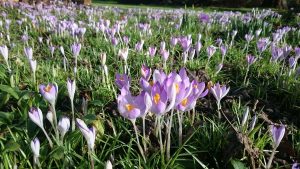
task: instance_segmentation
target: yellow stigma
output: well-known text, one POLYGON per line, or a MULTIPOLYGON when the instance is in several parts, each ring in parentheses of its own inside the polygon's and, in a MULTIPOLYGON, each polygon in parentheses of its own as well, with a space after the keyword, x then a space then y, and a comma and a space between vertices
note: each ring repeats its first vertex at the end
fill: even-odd
POLYGON ((188 99, 186 97, 183 101, 182 99, 181 105, 185 107, 187 104, 188 99))
POLYGON ((154 100, 155 104, 159 104, 158 103, 160 100, 160 96, 157 92, 154 97, 154 100))
POLYGON ((121 76, 119 80, 121 81, 124 81, 124 78, 122 77, 121 76))
POLYGON ((48 84, 45 88, 44 86, 44 91, 47 92, 48 92, 52 89, 52 85, 50 85, 48 84))
POLYGON ((176 94, 180 93, 179 92, 179 87, 178 83, 175 84, 176 94))
POLYGON ((131 104, 126 104, 125 106, 128 112, 129 111, 130 111, 134 109, 135 107, 131 104))
POLYGON ((214 85, 212 81, 209 81, 207 85, 207 89, 209 89, 214 85))
POLYGON ((192 86, 196 89, 198 88, 198 85, 196 84, 192 86))
POLYGON ((151 80, 149 83, 150 86, 153 86, 154 84, 153 80, 152 82, 151 80))

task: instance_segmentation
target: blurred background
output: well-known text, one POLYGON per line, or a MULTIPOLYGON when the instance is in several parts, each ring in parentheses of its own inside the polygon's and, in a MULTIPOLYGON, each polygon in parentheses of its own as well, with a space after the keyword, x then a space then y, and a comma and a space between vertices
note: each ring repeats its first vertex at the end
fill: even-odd
POLYGON ((300 5, 300 0, 117 0, 113 1, 109 0, 94 0, 92 1, 97 3, 100 2, 114 3, 129 4, 133 4, 137 5, 141 4, 148 5, 160 5, 181 6, 185 5, 190 6, 196 6, 194 7, 202 6, 231 7, 235 8, 240 7, 265 7, 272 8, 287 9, 294 8, 294 11, 295 10, 299 9, 300 5))

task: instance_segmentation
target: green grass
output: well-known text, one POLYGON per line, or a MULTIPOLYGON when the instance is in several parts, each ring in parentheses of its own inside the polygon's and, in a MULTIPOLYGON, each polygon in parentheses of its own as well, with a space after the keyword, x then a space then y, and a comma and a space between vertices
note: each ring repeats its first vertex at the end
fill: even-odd
MULTIPOLYGON (((12 168, 16 165, 20 168, 34 168, 33 155, 29 143, 37 136, 41 142, 39 162, 42 168, 91 168, 91 158, 96 168, 103 168, 109 159, 115 168, 243 168, 262 168, 268 160, 273 143, 269 128, 270 124, 285 124, 286 134, 278 149, 272 168, 291 168, 292 162, 290 155, 297 161, 300 153, 299 110, 300 101, 299 78, 294 71, 289 75, 288 59, 275 63, 269 61, 272 55, 268 48, 250 68, 245 85, 244 80, 247 69, 246 54, 258 55, 255 38, 249 45, 248 53, 244 49, 245 43, 244 34, 263 28, 260 37, 271 37, 273 32, 285 25, 291 25, 300 21, 299 17, 287 21, 269 16, 263 19, 254 19, 248 24, 241 21, 241 16, 229 19, 233 22, 226 28, 216 21, 209 30, 205 24, 199 22, 198 14, 167 14, 162 11, 160 20, 149 19, 148 14, 134 9, 129 12, 125 10, 115 11, 112 7, 126 9, 131 8, 174 9, 179 7, 165 7, 142 5, 122 5, 104 1, 96 1, 94 7, 100 7, 91 14, 90 8, 82 9, 75 7, 49 12, 60 21, 73 20, 81 27, 87 27, 85 35, 74 38, 67 33, 60 35, 54 32, 58 29, 41 17, 48 15, 36 16, 39 25, 33 25, 29 16, 25 16, 23 12, 30 14, 35 13, 27 9, 22 10, 0 7, 0 13, 5 13, 12 22, 8 31, 4 26, 0 27, 0 31, 3 36, 0 40, 0 45, 7 45, 9 49, 8 63, 13 71, 8 71, 4 58, 0 55, 0 144, 0 168, 12 168), (142 135, 142 119, 138 118, 136 122, 140 143, 145 139, 149 150, 145 152, 146 161, 144 161, 138 147, 132 123, 120 115, 116 98, 120 93, 115 84, 115 74, 124 72, 124 62, 118 55, 118 50, 129 46, 128 64, 132 81, 130 89, 134 96, 142 91, 139 83, 142 64, 147 64, 152 70, 164 68, 160 53, 156 54, 153 60, 147 57, 148 46, 156 46, 158 51, 162 41, 166 41, 166 47, 170 52, 166 72, 178 71, 183 67, 187 68, 190 80, 196 79, 205 83, 208 89, 209 84, 218 82, 231 88, 229 94, 221 100, 222 118, 219 120, 216 100, 211 93, 196 102, 194 116, 192 111, 184 112, 182 122, 179 122, 178 112, 174 110, 171 138, 170 160, 167 160, 165 153, 161 156, 159 141, 155 128, 156 115, 150 112, 146 117, 146 139, 142 135), (71 106, 66 84, 68 77, 76 79, 75 106, 75 117, 82 119, 87 125, 96 127, 95 151, 89 155, 87 142, 77 127, 75 131, 68 131, 63 141, 55 139, 54 130, 45 116, 51 107, 38 91, 38 85, 56 81, 59 89, 55 108, 59 117, 66 116, 71 118, 71 106), (203 46, 198 56, 184 64, 180 44, 173 48, 170 44, 170 37, 177 37, 191 35, 194 45, 200 32, 202 36, 201 42, 203 46), (96 31, 92 26, 101 19, 110 20, 110 28, 126 16, 128 21, 121 29, 120 34, 115 34, 116 38, 127 36, 131 39, 127 46, 119 38, 119 43, 116 47, 112 46, 109 36, 96 31), (224 44, 230 45, 230 34, 234 30, 238 30, 233 47, 227 52, 221 72, 216 73, 215 67, 221 62, 222 56, 219 48, 208 63, 206 48, 211 45, 217 46, 216 39, 222 38, 224 44), (55 144, 51 149, 43 132, 27 115, 31 106, 38 106, 43 112, 45 129, 55 144), (37 60, 36 82, 34 81, 29 62, 24 53, 24 47, 33 47, 33 58, 37 60), (77 75, 74 75, 75 60, 70 47, 74 42, 82 43, 82 48, 78 57, 77 75), (100 52, 105 52, 107 56, 108 79, 104 79, 100 56, 100 52), (152 36, 140 31, 137 27, 137 23, 149 23, 152 36), (143 51, 135 52, 135 44, 143 38, 144 42, 143 51), (60 46, 64 47, 66 59, 68 63, 65 72, 60 46), (241 123, 246 107, 250 109, 249 116, 242 127, 241 123), (179 123, 183 128, 183 144, 179 146, 179 123), (26 43, 21 38, 24 33, 28 33, 29 39, 26 43), (50 44, 56 47, 52 58, 49 48, 50 44), (250 130, 251 122, 257 116, 256 125, 250 130), (18 24, 17 19, 28 18, 22 25, 18 24), (177 29, 173 26, 182 21, 182 25, 177 29), (38 41, 38 37, 43 37, 43 44, 38 41), (10 41, 6 38, 9 30, 10 41), (109 5, 108 9, 100 8, 109 5), (266 21, 269 25, 263 26, 266 21)), ((289 44, 296 48, 300 39, 299 32, 290 30, 278 46, 289 44)), ((166 139, 166 124, 171 115, 169 111, 160 118, 164 120, 161 139, 166 139)), ((196 10, 212 11, 216 10, 220 12, 215 15, 223 16, 225 8, 196 8, 196 10)), ((245 13, 251 9, 240 9, 245 13)), ((289 56, 296 55, 293 50, 289 56)), ((3 24, 5 26, 5 19, 1 18, 3 24)), ((159 12, 154 11, 153 16, 159 12)))

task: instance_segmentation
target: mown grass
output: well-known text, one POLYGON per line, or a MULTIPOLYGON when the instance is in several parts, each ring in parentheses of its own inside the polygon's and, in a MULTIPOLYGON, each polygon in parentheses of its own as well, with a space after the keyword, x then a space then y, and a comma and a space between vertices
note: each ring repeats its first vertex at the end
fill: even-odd
MULTIPOLYGON (((89 125, 94 125, 97 130, 97 137, 95 143, 95 151, 92 157, 95 163, 95 168, 103 168, 107 159, 113 162, 114 168, 249 168, 253 159, 257 168, 262 167, 269 158, 272 142, 269 125, 276 123, 286 125, 287 131, 275 159, 273 168, 291 168, 291 164, 298 159, 300 151, 299 112, 300 99, 299 80, 294 71, 290 77, 287 59, 277 63, 269 62, 271 55, 269 49, 262 53, 262 58, 250 67, 247 84, 243 84, 247 63, 244 58, 248 54, 259 56, 256 45, 257 38, 251 42, 247 53, 243 48, 245 44, 244 35, 261 27, 262 31, 261 37, 271 37, 274 31, 285 26, 281 18, 267 17, 262 21, 258 19, 253 19, 250 24, 244 24, 240 18, 233 19, 227 29, 222 29, 218 23, 213 24, 210 30, 203 24, 199 22, 198 13, 192 14, 183 13, 181 26, 177 30, 169 22, 180 22, 181 15, 174 19, 167 13, 162 12, 160 21, 149 20, 148 14, 157 14, 156 9, 176 9, 172 7, 137 6, 143 8, 152 8, 149 13, 134 10, 129 12, 128 8, 136 8, 132 5, 119 5, 100 2, 96 6, 110 6, 106 9, 98 8, 98 13, 91 15, 96 23, 101 19, 107 19, 114 23, 124 16, 128 16, 128 23, 119 34, 130 37, 128 63, 132 80, 131 90, 135 94, 140 93, 139 82, 141 64, 146 64, 154 70, 162 68, 162 59, 158 53, 152 61, 145 56, 149 46, 153 45, 159 48, 160 42, 165 41, 171 53, 167 66, 167 72, 176 71, 183 67, 182 50, 178 44, 173 50, 169 43, 170 37, 191 35, 194 43, 197 39, 198 32, 203 35, 201 42, 203 46, 198 56, 193 61, 189 60, 185 66, 191 79, 195 78, 208 84, 209 81, 225 84, 231 88, 229 95, 222 100, 222 119, 217 119, 217 110, 214 97, 210 94, 197 102, 195 120, 191 120, 191 112, 185 112, 183 124, 184 141, 182 146, 178 144, 178 119, 175 115, 171 136, 171 158, 168 162, 160 155, 158 139, 154 132, 154 125, 155 115, 149 114, 146 119, 149 150, 145 153, 148 161, 144 162, 136 143, 132 124, 118 113, 114 90, 114 79, 116 73, 123 73, 123 62, 118 56, 118 50, 127 46, 121 43, 116 47, 112 46, 110 40, 106 40, 101 32, 97 33, 93 27, 83 24, 87 29, 84 36, 75 38, 69 35, 59 35, 41 16, 37 16, 40 25, 33 25, 29 17, 15 9, 0 7, 0 13, 7 12, 7 18, 12 20, 9 31, 1 26, 0 30, 3 36, 0 44, 9 46, 9 61, 13 71, 8 73, 3 57, 1 58, 0 75, 0 96, 1 100, 0 109, 0 168, 11 168, 15 165, 21 168, 33 168, 33 156, 30 146, 30 141, 37 136, 41 141, 40 163, 42 168, 85 168, 90 165, 90 159, 86 142, 79 130, 70 131, 66 134, 63 145, 56 143, 52 150, 43 133, 28 117, 28 112, 31 106, 37 106, 41 108, 45 116, 50 107, 38 92, 37 85, 50 82, 55 82, 59 85, 58 98, 56 106, 58 117, 62 115, 71 117, 71 107, 67 92, 66 83, 67 78, 71 77, 76 79, 77 88, 75 96, 75 116, 82 119, 89 125), (222 69, 217 75, 215 68, 221 61, 221 54, 218 49, 206 68, 207 58, 206 48, 210 45, 216 45, 216 38, 222 38, 225 45, 231 42, 226 35, 234 30, 238 30, 233 47, 229 49, 222 69), (34 57, 38 62, 37 81, 33 82, 31 70, 23 51, 25 46, 33 47, 34 57), (255 114, 259 118, 252 132, 246 127, 242 128, 240 122, 247 105, 250 109, 250 116, 247 122, 248 126, 255 114), (76 41, 83 45, 78 58, 77 76, 73 76, 74 60, 70 47, 76 41), (103 82, 101 63, 99 56, 101 52, 106 52, 109 77, 109 85, 103 82), (145 35, 136 27, 137 23, 150 23, 153 35, 145 35), (60 46, 64 47, 68 62, 67 71, 64 70, 60 46), (142 39, 145 40, 143 52, 134 51, 135 44, 142 39), (46 40, 57 47, 52 59, 46 40), (27 42, 22 41, 21 36, 27 33, 30 38, 27 42), (22 18, 28 18, 21 26, 15 21, 22 18), (43 43, 38 42, 38 37, 43 37, 43 43), (264 22, 268 22, 269 26, 263 26, 264 22), (5 37, 10 34, 10 41, 5 37)), ((88 24, 90 15, 75 6, 69 9, 58 6, 62 11, 56 11, 52 13, 60 20, 73 18, 77 24, 79 20, 88 24)), ((279 45, 289 44, 296 48, 300 39, 298 31, 291 31, 285 35, 285 42, 279 45)), ((50 123, 45 118, 44 125, 49 134, 53 133, 50 123)), ((137 120, 138 129, 142 131, 141 119, 137 120)), ((217 8, 206 8, 203 10, 212 12, 217 8)), ((30 9, 23 10, 30 14, 30 9)), ((295 55, 293 50, 289 56, 295 55)))

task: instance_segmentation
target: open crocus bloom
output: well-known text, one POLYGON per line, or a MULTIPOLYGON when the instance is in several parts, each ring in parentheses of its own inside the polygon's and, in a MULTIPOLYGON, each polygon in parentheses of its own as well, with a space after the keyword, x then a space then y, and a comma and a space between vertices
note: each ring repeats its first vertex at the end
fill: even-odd
POLYGON ((163 115, 161 114, 165 113, 166 108, 167 104, 168 98, 167 92, 161 84, 158 83, 160 82, 156 82, 153 86, 151 90, 151 95, 152 103, 151 112, 152 112, 158 115, 163 115))
POLYGON ((52 84, 50 83, 46 85, 42 84, 39 87, 40 92, 46 101, 47 100, 50 104, 55 105, 57 95, 58 91, 58 88, 56 84, 52 84))
POLYGON ((124 87, 128 90, 129 90, 130 84, 131 79, 125 74, 116 74, 116 77, 115 82, 117 86, 120 90, 124 87))
POLYGON ((121 95, 119 95, 117 100, 118 102, 118 109, 121 115, 126 118, 131 120, 135 120, 136 118, 140 116, 141 112, 141 105, 138 105, 137 102, 136 98, 130 94, 131 93, 124 88, 122 88, 121 93, 121 95))
POLYGON ((211 91, 217 101, 220 102, 222 98, 226 96, 229 91, 230 88, 226 88, 226 87, 225 85, 221 87, 222 86, 218 83, 216 84, 212 87, 211 86, 211 91))

